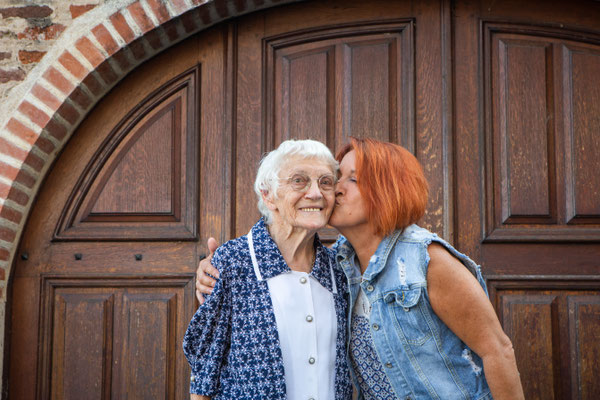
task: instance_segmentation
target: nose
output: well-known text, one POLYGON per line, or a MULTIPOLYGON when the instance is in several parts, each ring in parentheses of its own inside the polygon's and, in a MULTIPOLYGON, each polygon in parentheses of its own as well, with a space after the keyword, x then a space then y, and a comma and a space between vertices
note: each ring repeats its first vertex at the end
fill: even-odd
POLYGON ((340 179, 335 186, 335 196, 337 197, 343 195, 344 191, 343 183, 340 179))
POLYGON ((323 196, 321 191, 317 182, 313 181, 311 181, 311 183, 308 189, 305 194, 305 197, 311 199, 321 199, 323 196))

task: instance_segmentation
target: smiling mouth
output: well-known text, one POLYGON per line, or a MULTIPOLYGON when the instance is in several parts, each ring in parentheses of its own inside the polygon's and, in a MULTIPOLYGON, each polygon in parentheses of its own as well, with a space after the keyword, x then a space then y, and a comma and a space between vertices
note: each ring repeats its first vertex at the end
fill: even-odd
POLYGON ((310 212, 319 212, 323 209, 319 208, 314 208, 315 207, 311 208, 300 208, 301 211, 310 212))

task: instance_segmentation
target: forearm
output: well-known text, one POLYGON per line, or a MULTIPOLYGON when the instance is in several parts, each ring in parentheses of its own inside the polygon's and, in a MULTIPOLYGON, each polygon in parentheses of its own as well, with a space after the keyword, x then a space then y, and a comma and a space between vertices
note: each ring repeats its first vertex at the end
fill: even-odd
POLYGON ((520 400, 524 399, 524 395, 520 378, 516 363, 514 351, 510 342, 501 350, 483 357, 483 364, 485 376, 492 395, 495 400, 520 400))
POLYGON ((191 394, 190 396, 190 400, 209 400, 212 399, 208 396, 199 395, 195 394, 191 394))

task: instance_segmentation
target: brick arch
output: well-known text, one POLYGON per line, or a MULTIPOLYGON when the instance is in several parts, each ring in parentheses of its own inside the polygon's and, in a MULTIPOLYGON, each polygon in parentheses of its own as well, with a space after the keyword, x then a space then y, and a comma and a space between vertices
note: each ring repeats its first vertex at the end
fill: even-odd
POLYGON ((6 286, 22 231, 34 198, 53 161, 87 113, 107 92, 129 72, 154 55, 182 40, 225 19, 297 0, 124 0, 107 3, 94 9, 76 20, 59 38, 42 61, 28 76, 26 80, 6 101, 8 113, 0 117, 0 226, 0 299, 6 302, 6 286))

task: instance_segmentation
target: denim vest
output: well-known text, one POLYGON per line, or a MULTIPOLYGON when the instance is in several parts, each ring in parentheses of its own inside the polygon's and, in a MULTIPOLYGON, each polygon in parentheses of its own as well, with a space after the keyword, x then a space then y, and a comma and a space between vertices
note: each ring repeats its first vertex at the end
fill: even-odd
POLYGON ((372 307, 370 317, 371 331, 375 349, 398 399, 492 399, 483 371, 482 360, 439 319, 432 309, 428 294, 426 277, 429 260, 427 248, 431 242, 440 243, 474 275, 487 293, 486 287, 479 266, 438 236, 413 224, 402 231, 397 231, 382 240, 362 277, 354 262, 354 250, 345 238, 338 239, 336 259, 348 278, 351 305, 349 309, 348 332, 350 336, 352 311, 360 285, 366 294, 372 307))

